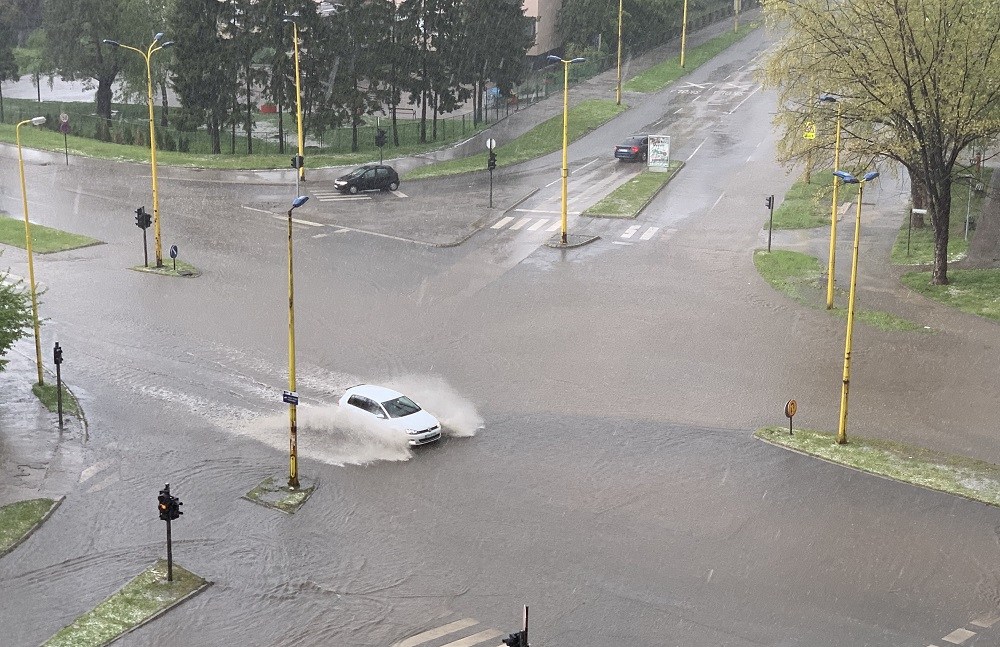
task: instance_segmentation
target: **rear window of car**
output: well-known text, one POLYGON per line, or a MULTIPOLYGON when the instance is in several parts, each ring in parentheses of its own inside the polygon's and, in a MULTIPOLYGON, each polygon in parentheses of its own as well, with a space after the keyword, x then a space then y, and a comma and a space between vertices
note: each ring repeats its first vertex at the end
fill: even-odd
POLYGON ((631 137, 625 141, 625 145, 641 145, 645 138, 637 137, 631 137))
POLYGON ((398 418, 413 414, 421 410, 417 404, 405 396, 403 396, 381 403, 391 418, 398 418))

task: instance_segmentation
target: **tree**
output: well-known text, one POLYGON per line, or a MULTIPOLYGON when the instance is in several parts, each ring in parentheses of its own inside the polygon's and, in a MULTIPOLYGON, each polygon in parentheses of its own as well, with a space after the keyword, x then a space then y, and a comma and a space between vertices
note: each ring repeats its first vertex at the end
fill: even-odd
POLYGON ((935 239, 932 284, 946 285, 952 185, 962 152, 1000 133, 1000 42, 1000 0, 797 0, 764 0, 764 12, 769 25, 782 31, 784 37, 766 60, 766 81, 780 90, 778 123, 785 129, 781 156, 789 161, 803 158, 807 150, 800 144, 803 121, 830 120, 832 111, 818 112, 816 88, 843 98, 844 129, 849 139, 848 154, 841 166, 865 167, 882 158, 896 161, 908 170, 915 192, 925 192, 935 239))
POLYGON ((14 36, 14 31, 11 26, 0 20, 0 123, 4 122, 4 110, 2 90, 2 83, 6 81, 19 81, 20 75, 17 62, 14 56, 14 46, 16 43, 14 36))
POLYGON ((526 71, 525 56, 534 41, 528 29, 530 19, 525 16, 520 0, 464 0, 463 7, 464 42, 462 47, 464 68, 463 79, 474 86, 474 122, 478 123, 481 118, 482 100, 488 81, 492 81, 499 89, 503 96, 508 96, 515 84, 521 81, 526 71))
POLYGON ((33 84, 36 88, 37 101, 41 102, 40 93, 41 76, 48 76, 51 88, 54 71, 46 56, 47 38, 44 29, 39 28, 31 32, 24 47, 15 48, 14 53, 20 71, 31 76, 33 84))
MULTIPOLYGON (((24 336, 32 321, 29 300, 29 293, 24 290, 23 283, 12 284, 7 282, 7 273, 0 273, 0 358, 4 357, 13 345, 24 336)), ((4 370, 9 360, 5 359, 0 359, 0 371, 4 370)))

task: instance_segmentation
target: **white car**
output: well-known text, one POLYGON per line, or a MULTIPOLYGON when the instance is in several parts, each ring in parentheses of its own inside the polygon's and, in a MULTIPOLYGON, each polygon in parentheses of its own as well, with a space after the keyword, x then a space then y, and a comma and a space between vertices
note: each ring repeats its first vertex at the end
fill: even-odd
POLYGON ((385 387, 363 384, 348 388, 339 401, 340 406, 357 410, 371 416, 382 424, 405 433, 411 446, 421 445, 437 441, 441 436, 441 427, 438 420, 405 395, 385 387))

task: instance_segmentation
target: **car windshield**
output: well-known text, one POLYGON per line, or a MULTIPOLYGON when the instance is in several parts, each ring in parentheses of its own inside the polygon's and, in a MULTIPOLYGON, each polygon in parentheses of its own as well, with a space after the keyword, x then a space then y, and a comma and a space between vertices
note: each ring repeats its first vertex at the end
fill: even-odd
POLYGON ((370 169, 370 167, 359 167, 350 172, 346 177, 351 179, 361 177, 364 173, 370 169))
POLYGON ((382 403, 390 418, 398 418, 413 414, 421 410, 417 404, 404 395, 399 397, 382 403))

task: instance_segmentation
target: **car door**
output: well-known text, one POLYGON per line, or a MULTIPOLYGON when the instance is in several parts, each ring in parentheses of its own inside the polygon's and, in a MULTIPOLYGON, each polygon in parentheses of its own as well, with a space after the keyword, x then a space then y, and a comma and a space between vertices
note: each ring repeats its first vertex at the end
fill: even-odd
POLYGON ((380 190, 387 190, 389 183, 389 172, 387 168, 383 167, 378 167, 376 170, 375 186, 373 188, 380 190))
POLYGON ((376 169, 373 168, 366 171, 361 179, 361 190, 369 191, 377 188, 376 183, 376 169))

